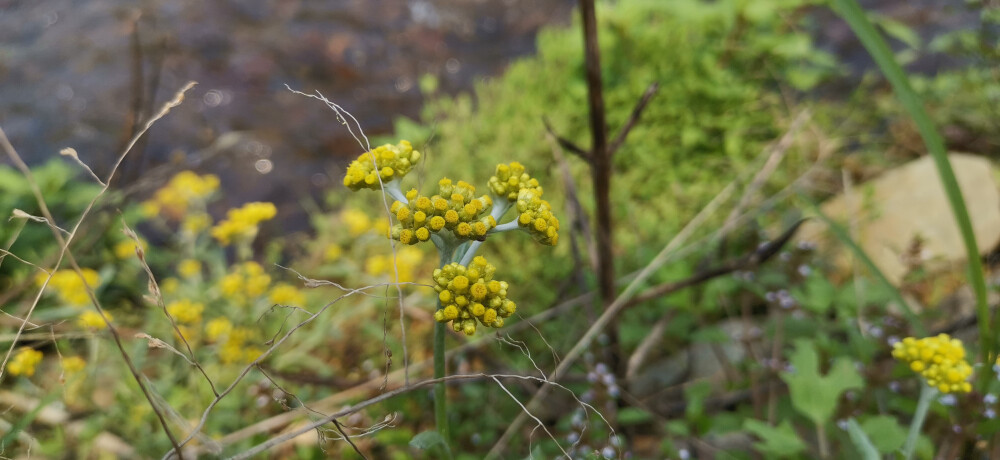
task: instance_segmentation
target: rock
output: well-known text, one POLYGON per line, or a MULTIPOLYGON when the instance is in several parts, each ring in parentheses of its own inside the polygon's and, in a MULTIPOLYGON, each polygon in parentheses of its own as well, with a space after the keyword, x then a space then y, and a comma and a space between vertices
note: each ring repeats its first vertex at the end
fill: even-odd
MULTIPOLYGON (((920 256, 926 269, 933 271, 956 264, 964 263, 966 254, 962 238, 931 156, 926 156, 889 171, 877 178, 857 187, 848 195, 842 194, 825 202, 821 207, 826 215, 848 226, 854 239, 893 284, 899 285, 908 270, 904 260, 908 249, 919 239, 921 247, 920 256)), ((986 254, 1000 242, 1000 193, 994 180, 991 162, 984 157, 953 153, 949 157, 969 212, 980 254, 986 254)), ((836 241, 823 222, 814 219, 802 226, 797 237, 798 241, 811 241, 826 247, 842 248, 833 255, 835 265, 846 272, 851 270, 849 251, 836 241)))

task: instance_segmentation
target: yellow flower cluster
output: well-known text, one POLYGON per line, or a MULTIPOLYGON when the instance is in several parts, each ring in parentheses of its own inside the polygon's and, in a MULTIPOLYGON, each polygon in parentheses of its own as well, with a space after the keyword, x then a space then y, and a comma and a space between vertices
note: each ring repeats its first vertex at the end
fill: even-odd
MULTIPOLYGON (((136 255, 136 246, 135 241, 130 238, 117 242, 113 249, 115 256, 119 259, 127 259, 136 255)), ((145 251, 148 247, 148 243, 140 238, 140 247, 145 251)))
POLYGON ((373 150, 362 154, 348 166, 344 181, 344 185, 355 191, 366 188, 374 190, 379 190, 382 183, 388 182, 406 175, 421 157, 420 153, 414 150, 409 142, 402 139, 398 145, 386 144, 378 147, 373 150))
POLYGON ((545 245, 556 246, 558 239, 559 221, 552 212, 552 208, 549 202, 541 198, 541 189, 523 188, 519 191, 516 207, 519 214, 517 222, 519 226, 529 231, 535 240, 545 245))
POLYGON ((271 277, 265 273, 262 267, 257 262, 249 261, 234 267, 233 271, 223 276, 219 285, 221 291, 224 297, 230 300, 241 304, 247 300, 259 297, 266 293, 270 285, 271 277))
POLYGON ((195 259, 184 259, 178 263, 177 268, 178 273, 184 278, 191 278, 201 274, 202 270, 202 266, 201 262, 195 259))
MULTIPOLYGON (((58 270, 53 274, 48 286, 54 289, 60 299, 68 304, 75 306, 80 306, 87 305, 90 301, 85 287, 89 285, 91 289, 96 289, 100 281, 98 273, 94 269, 84 268, 80 270, 83 276, 82 279, 74 270, 68 269, 64 269, 58 270)), ((40 273, 35 279, 36 283, 40 286, 44 283, 47 277, 46 273, 40 273)))
POLYGON ((907 363, 912 370, 925 378, 929 386, 936 388, 943 393, 967 393, 971 391, 971 385, 967 380, 971 377, 973 369, 965 359, 966 353, 962 342, 942 333, 937 336, 918 339, 908 337, 894 344, 892 354, 897 360, 907 363))
POLYGON ((177 301, 172 302, 166 306, 167 313, 178 322, 183 323, 193 323, 200 322, 202 317, 202 313, 205 307, 203 303, 198 302, 194 302, 188 299, 182 299, 177 301))
POLYGON ((403 247, 396 251, 395 262, 395 268, 393 265, 394 259, 392 254, 385 255, 379 254, 374 255, 367 258, 365 264, 365 272, 372 276, 388 275, 394 277, 398 268, 399 282, 411 282, 415 279, 416 273, 423 258, 423 253, 418 249, 414 247, 403 247))
POLYGON ((152 199, 147 201, 142 204, 143 213, 150 218, 161 213, 172 219, 180 219, 186 212, 189 206, 195 202, 202 202, 212 194, 219 186, 219 178, 211 174, 200 176, 191 171, 182 171, 176 175, 162 188, 157 191, 152 199))
POLYGON ((234 329, 232 324, 226 317, 218 317, 208 322, 205 326, 205 333, 208 340, 214 342, 226 337, 234 329))
POLYGON ((66 374, 74 374, 81 371, 85 368, 86 361, 78 356, 70 356, 64 358, 61 364, 63 369, 66 374))
POLYGON ((286 283, 277 283, 271 290, 269 296, 269 301, 273 304, 283 305, 302 306, 305 302, 305 297, 296 286, 286 283))
MULTIPOLYGON (((94 329, 103 329, 106 325, 105 321, 99 313, 93 310, 88 310, 81 313, 77 320, 77 324, 83 328, 94 329)), ((113 321, 113 315, 105 309, 104 314, 109 321, 113 321)))
POLYGON ((503 326, 504 320, 516 311, 516 304, 507 298, 508 282, 492 280, 496 268, 481 256, 477 256, 468 267, 453 263, 434 271, 435 290, 439 293, 442 308, 435 312, 434 319, 439 322, 452 321, 453 329, 472 336, 477 328, 477 321, 488 327, 498 328, 503 326))
POLYGON ((414 188, 406 193, 407 203, 395 201, 390 209, 396 216, 398 223, 392 227, 391 237, 405 244, 414 244, 428 240, 430 236, 443 230, 449 230, 458 240, 485 240, 487 232, 496 226, 496 221, 490 214, 493 204, 492 199, 487 195, 476 198, 474 186, 463 181, 453 184, 450 179, 444 178, 439 181, 439 193, 430 197, 420 196, 414 188))
POLYGON ((348 231, 352 237, 356 237, 366 232, 372 227, 371 218, 364 212, 360 210, 352 208, 346 208, 341 211, 339 215, 341 223, 347 227, 348 231))
POLYGON ((231 244, 234 239, 241 239, 247 241, 252 240, 257 234, 257 226, 260 222, 274 218, 276 214, 276 208, 272 203, 264 202, 250 202, 239 208, 230 209, 227 213, 227 219, 220 222, 211 229, 212 236, 225 246, 231 244))
POLYGON ((34 375, 36 366, 41 362, 43 355, 40 351, 27 347, 21 347, 7 365, 7 370, 11 375, 18 376, 20 375, 29 377, 34 375))
POLYGON ((537 180, 526 173, 524 166, 518 162, 513 162, 509 164, 499 164, 496 168, 496 174, 490 178, 487 184, 497 197, 503 198, 511 202, 517 200, 520 191, 526 188, 536 190, 538 195, 541 195, 542 189, 537 180))
POLYGON ((226 334, 225 339, 221 344, 219 351, 219 356, 222 362, 227 363, 247 363, 253 361, 263 353, 262 349, 252 346, 247 346, 247 342, 251 341, 254 337, 253 331, 245 328, 233 328, 226 334))

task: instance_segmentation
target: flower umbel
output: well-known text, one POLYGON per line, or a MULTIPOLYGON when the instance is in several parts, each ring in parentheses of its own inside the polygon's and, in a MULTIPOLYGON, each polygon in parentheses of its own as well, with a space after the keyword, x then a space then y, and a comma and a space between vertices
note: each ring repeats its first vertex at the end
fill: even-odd
POLYGON ((937 336, 920 339, 908 337, 893 345, 892 356, 898 360, 907 363, 911 369, 926 379, 928 385, 944 393, 967 393, 971 391, 971 384, 967 381, 972 375, 972 368, 965 358, 966 354, 962 341, 952 338, 945 333, 937 336))
POLYGON ((452 263, 434 271, 435 290, 439 292, 442 308, 436 311, 434 315, 435 320, 442 323, 452 321, 453 329, 472 336, 477 328, 477 321, 488 327, 498 328, 503 326, 504 320, 516 311, 516 304, 507 298, 508 282, 492 280, 496 268, 481 256, 477 256, 468 267, 452 263))
POLYGON ((485 240, 487 232, 496 226, 496 220, 490 213, 494 203, 487 194, 475 198, 475 187, 463 181, 458 181, 456 185, 450 179, 444 178, 439 181, 439 193, 429 197, 419 195, 416 189, 411 189, 406 195, 408 202, 395 201, 390 209, 396 216, 398 223, 392 227, 391 237, 405 244, 413 244, 429 240, 431 235, 447 230, 458 240, 485 240))
POLYGON ((407 140, 401 140, 398 145, 385 144, 361 155, 348 166, 344 181, 344 185, 356 191, 365 188, 379 190, 381 184, 405 176, 419 160, 421 155, 418 151, 413 150, 412 145, 407 140))

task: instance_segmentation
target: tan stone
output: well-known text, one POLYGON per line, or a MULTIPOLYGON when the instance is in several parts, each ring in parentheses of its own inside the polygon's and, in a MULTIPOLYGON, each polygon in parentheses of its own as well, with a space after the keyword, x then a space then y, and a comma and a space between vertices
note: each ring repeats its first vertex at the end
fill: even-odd
MULTIPOLYGON (((850 228, 852 236, 891 282, 898 285, 908 270, 903 260, 907 250, 917 238, 922 240, 921 258, 930 270, 964 262, 966 253, 960 232, 931 157, 927 156, 886 172, 878 178, 856 187, 850 193, 832 198, 820 206, 825 214, 850 228)), ((980 254, 986 254, 1000 243, 1000 197, 989 160, 980 156, 952 153, 949 157, 969 212, 980 254)), ((801 241, 812 241, 828 247, 842 247, 821 221, 813 220, 804 225, 796 238, 801 241)), ((850 269, 849 251, 845 248, 834 255, 835 264, 842 269, 850 269)))

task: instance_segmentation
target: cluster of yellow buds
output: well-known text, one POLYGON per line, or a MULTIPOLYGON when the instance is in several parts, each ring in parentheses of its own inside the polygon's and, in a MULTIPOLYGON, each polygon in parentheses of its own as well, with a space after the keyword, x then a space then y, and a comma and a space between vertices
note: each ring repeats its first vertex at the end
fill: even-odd
POLYGON ((227 219, 220 222, 211 230, 211 234, 223 245, 229 245, 235 239, 251 240, 257 235, 257 226, 260 222, 274 218, 276 214, 276 208, 272 203, 264 202, 250 202, 239 208, 230 209, 227 213, 227 219))
POLYGON ((415 188, 406 193, 407 204, 396 200, 390 209, 395 215, 398 221, 391 229, 391 237, 405 244, 415 244, 429 239, 431 235, 447 229, 459 240, 485 240, 487 232, 497 226, 495 218, 489 214, 493 206, 492 199, 487 195, 475 197, 475 187, 463 181, 458 181, 456 185, 450 179, 444 178, 439 181, 439 193, 430 197, 420 196, 415 188))
POLYGON ((531 189, 536 190, 538 195, 541 195, 542 189, 537 180, 526 173, 524 166, 518 162, 513 162, 509 164, 499 164, 496 168, 496 174, 490 178, 487 184, 496 197, 500 197, 512 202, 518 199, 519 194, 522 189, 531 189))
POLYGON ((385 144, 361 155, 348 166, 344 181, 344 185, 355 191, 366 188, 376 190, 380 189, 381 184, 406 175, 419 160, 421 155, 418 151, 413 150, 412 145, 407 140, 401 140, 398 145, 385 144))
POLYGON ((897 360, 907 363, 912 370, 925 378, 928 385, 937 389, 943 393, 966 393, 971 391, 971 384, 967 381, 972 375, 972 367, 965 359, 966 353, 962 342, 942 333, 937 336, 919 339, 908 337, 894 344, 892 354, 897 360))
POLYGON ((456 330, 470 336, 474 334, 477 328, 477 321, 488 327, 498 328, 503 326, 504 320, 516 311, 516 304, 507 298, 508 282, 492 280, 496 268, 481 256, 477 256, 467 268, 455 262, 434 271, 435 290, 439 293, 442 308, 436 311, 434 315, 435 320, 442 323, 452 321, 452 327, 456 330))
POLYGON ((43 357, 43 353, 29 347, 21 347, 7 365, 7 371, 12 375, 16 376, 21 375, 30 377, 34 375, 36 366, 40 363, 43 357))
POLYGON ((517 221, 519 226, 529 231, 535 240, 546 245, 555 246, 558 241, 559 220, 554 216, 550 202, 541 198, 541 189, 521 188, 517 198, 516 207, 519 214, 517 221))
POLYGON ((162 213, 171 218, 178 219, 184 215, 191 204, 195 202, 202 202, 212 194, 219 186, 219 177, 210 174, 201 176, 191 171, 182 171, 177 174, 162 188, 157 191, 152 199, 142 203, 143 213, 149 217, 162 213))
MULTIPOLYGON (((55 290, 60 300, 74 306, 83 306, 90 303, 89 297, 86 290, 86 285, 93 289, 97 289, 100 280, 98 274, 95 270, 88 268, 84 268, 80 270, 83 278, 72 269, 62 269, 54 272, 49 282, 48 286, 55 290)), ((44 283, 47 277, 46 273, 39 273, 35 279, 36 283, 40 286, 44 283)))

